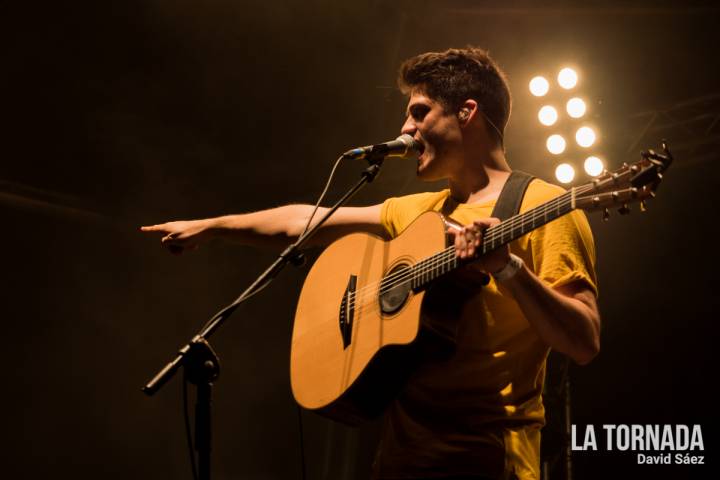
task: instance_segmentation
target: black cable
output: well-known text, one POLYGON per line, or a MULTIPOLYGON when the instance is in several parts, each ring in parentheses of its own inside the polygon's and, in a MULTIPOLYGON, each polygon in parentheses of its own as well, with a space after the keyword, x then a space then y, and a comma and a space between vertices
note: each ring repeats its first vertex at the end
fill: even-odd
POLYGON ((301 476, 302 480, 306 480, 306 465, 305 460, 304 437, 302 417, 302 410, 300 406, 296 404, 298 414, 299 434, 300 442, 301 464, 301 476))
MULTIPOLYGON (((204 331, 219 318, 223 316, 229 310, 234 310, 237 305, 247 300, 258 293, 269 285, 273 279, 269 278, 266 283, 265 283, 255 290, 246 295, 242 295, 230 304, 218 312, 210 320, 209 319, 201 330, 204 331)), ((318 199, 303 231, 302 234, 298 235, 298 240, 308 230, 317 211, 328 190, 337 169, 340 163, 345 157, 344 155, 337 158, 323 190, 318 199)))
MULTIPOLYGON (((342 155, 336 160, 323 190, 318 199, 303 231, 300 237, 307 232, 318 209, 328 190, 337 169, 340 163, 346 156, 342 155)), ((304 435, 302 417, 302 410, 300 406, 296 404, 298 415, 299 436, 300 444, 301 468, 301 479, 306 480, 306 467, 304 441, 304 435)))
POLYGON ((319 208, 320 204, 324 198, 328 190, 336 171, 336 170, 340 163, 345 157, 343 154, 342 156, 338 157, 333 167, 323 190, 317 201, 305 227, 301 235, 307 232, 316 213, 319 208))
MULTIPOLYGON (((185 378, 183 382, 183 396, 184 412, 187 440, 190 453, 191 463, 194 480, 198 480, 196 462, 193 445, 188 408, 187 387, 187 379, 185 378)), ((268 286, 272 282, 272 277, 255 290, 246 295, 242 295, 229 305, 224 308, 212 317, 205 325, 202 330, 205 330, 227 311, 233 309, 239 304, 255 295, 268 286)), ((329 188, 336 171, 340 163, 346 156, 342 155, 336 160, 323 190, 318 199, 303 231, 298 237, 300 237, 307 232, 317 211, 329 188)), ((302 424, 301 408, 298 404, 298 414, 301 456, 302 480, 306 480, 306 466, 305 461, 304 438, 302 424)))
POLYGON ((189 450, 191 467, 192 467, 193 480, 198 480, 196 461, 194 450, 192 434, 190 423, 190 420, 188 404, 188 390, 187 386, 188 382, 186 375, 184 375, 182 383, 183 387, 183 409, 185 426, 187 442, 189 450))
MULTIPOLYGON (((265 283, 255 290, 246 295, 238 297, 237 299, 214 315, 211 319, 206 322, 202 329, 204 331, 219 318, 223 316, 229 310, 234 310, 237 305, 247 300, 258 293, 270 284, 273 279, 269 278, 266 283, 265 283)), ((303 231, 298 237, 298 240, 307 232, 316 213, 330 186, 338 166, 345 157, 344 155, 337 158, 323 190, 318 199, 303 231)))

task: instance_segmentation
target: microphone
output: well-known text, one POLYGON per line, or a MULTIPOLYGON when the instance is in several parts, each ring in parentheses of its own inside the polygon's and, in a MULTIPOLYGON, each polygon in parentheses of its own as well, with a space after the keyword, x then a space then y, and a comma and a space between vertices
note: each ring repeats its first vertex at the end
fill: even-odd
POLYGON ((357 159, 394 157, 407 158, 421 151, 421 145, 408 134, 403 134, 395 140, 374 145, 364 146, 349 150, 343 154, 343 158, 357 159))

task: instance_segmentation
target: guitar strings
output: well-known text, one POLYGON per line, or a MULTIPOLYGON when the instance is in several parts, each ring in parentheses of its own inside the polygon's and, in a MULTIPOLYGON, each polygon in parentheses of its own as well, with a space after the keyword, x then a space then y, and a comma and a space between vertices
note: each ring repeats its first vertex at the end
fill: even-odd
MULTIPOLYGON (((404 269, 377 282, 368 285, 349 295, 350 300, 355 304, 355 300, 364 300, 367 293, 371 294, 371 298, 374 298, 376 293, 384 293, 400 284, 425 275, 440 268, 447 266, 456 261, 454 253, 454 247, 449 247, 440 253, 427 258, 419 262, 412 267, 404 269), (379 291, 377 285, 381 285, 379 291)), ((518 214, 509 220, 487 230, 488 235, 482 245, 485 247, 489 244, 494 247, 494 242, 499 239, 504 243, 504 237, 508 229, 512 230, 518 225, 528 224, 534 228, 535 219, 540 212, 546 217, 548 211, 555 209, 560 209, 568 206, 567 200, 572 200, 572 191, 569 191, 544 204, 534 208, 522 214, 518 214)), ((575 194, 583 194, 595 187, 592 186, 576 187, 575 194)), ((455 268, 456 264, 450 266, 455 268)))
MULTIPOLYGON (((413 267, 403 269, 377 282, 372 283, 348 295, 351 307, 359 301, 364 300, 368 297, 375 298, 377 293, 382 294, 409 280, 420 277, 447 266, 455 267, 452 263, 457 261, 457 257, 454 253, 454 245, 438 253, 420 261, 413 267)), ((525 213, 516 215, 509 220, 488 229, 486 237, 481 245, 485 247, 490 244, 493 248, 496 240, 504 240, 505 234, 514 229, 518 225, 522 226, 526 224, 530 226, 534 225, 537 214, 541 212, 546 219, 547 211, 562 209, 572 203, 572 191, 569 191, 544 204, 534 208, 525 213)), ((576 193, 582 194, 593 188, 592 186, 576 188, 576 193)))
MULTIPOLYGON (((420 261, 413 266, 402 270, 385 278, 379 282, 372 283, 354 292, 349 295, 350 306, 354 306, 359 301, 369 298, 375 299, 377 293, 383 294, 399 285, 433 272, 448 266, 454 268, 457 264, 457 258, 454 252, 454 245, 439 253, 420 261), (380 289, 376 288, 380 284, 380 289)), ((501 242, 505 243, 504 238, 506 231, 515 228, 520 222, 521 226, 528 224, 535 229, 534 225, 537 214, 541 212, 544 217, 544 223, 548 223, 546 216, 548 211, 555 209, 559 210, 572 204, 572 190, 522 214, 518 214, 509 220, 487 230, 488 234, 482 246, 492 245, 491 249, 494 249, 494 242, 500 237, 501 242)), ((595 187, 592 186, 577 187, 575 193, 583 194, 595 187)), ((569 213, 569 211, 557 216, 559 217, 569 213)))
MULTIPOLYGON (((413 267, 407 268, 381 281, 379 289, 378 288, 378 283, 371 284, 356 292, 355 295, 350 294, 350 300, 358 301, 365 298, 368 295, 374 297, 377 291, 382 294, 388 291, 403 283, 411 282, 418 279, 423 282, 425 276, 432 277, 436 277, 438 273, 443 274, 445 269, 450 270, 456 267, 459 260, 455 252, 455 248, 451 246, 441 253, 423 261, 413 267)), ((490 243, 493 244, 497 237, 490 237, 490 243)))
MULTIPOLYGON (((495 241, 499 239, 504 244, 504 237, 508 230, 513 230, 519 223, 522 227, 528 222, 535 230, 534 224, 537 216, 541 211, 547 224, 546 216, 548 211, 564 208, 571 204, 573 199, 573 189, 559 196, 522 214, 517 214, 507 221, 486 230, 487 235, 482 244, 483 248, 490 244, 493 250, 495 241)), ((422 260, 410 268, 404 269, 377 282, 368 285, 360 289, 356 293, 370 293, 373 298, 379 290, 381 294, 410 279, 420 277, 433 270, 448 265, 446 254, 452 251, 455 247, 448 247, 446 250, 422 260), (422 265, 421 269, 415 268, 422 265), (381 285, 380 290, 376 288, 381 285)), ((586 185, 574 188, 574 198, 596 188, 595 185, 586 185)), ((350 299, 354 299, 355 293, 348 295, 350 299)), ((488 253, 484 250, 482 254, 488 253)), ((568 211, 558 217, 568 213, 568 211)))
MULTIPOLYGON (((383 279, 379 282, 375 282, 364 287, 349 295, 351 306, 355 305, 355 298, 362 293, 364 299, 366 294, 370 294, 371 299, 375 297, 376 293, 382 294, 403 283, 431 272, 439 267, 449 266, 448 260, 454 261, 452 257, 458 258, 454 255, 454 245, 439 253, 422 260, 411 267, 402 270, 383 279)), ((559 209, 568 206, 567 200, 572 200, 571 190, 546 203, 527 212, 515 216, 509 220, 487 230, 488 235, 483 242, 482 246, 493 245, 498 238, 503 239, 508 229, 512 230, 516 225, 527 223, 534 224, 536 218, 535 214, 544 209, 545 217, 548 210, 559 209), (527 218, 531 218, 530 222, 526 222, 527 218), (497 231, 492 229, 499 228, 497 231)), ((579 193, 585 193, 585 189, 579 193)))

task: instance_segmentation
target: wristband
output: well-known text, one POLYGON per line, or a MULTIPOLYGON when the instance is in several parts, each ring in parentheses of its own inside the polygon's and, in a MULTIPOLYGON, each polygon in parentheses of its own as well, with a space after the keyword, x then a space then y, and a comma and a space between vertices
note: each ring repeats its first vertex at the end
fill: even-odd
POLYGON ((492 273, 492 275, 496 281, 501 282, 509 279, 515 276, 520 269, 525 265, 522 259, 516 255, 511 253, 507 264, 503 268, 496 272, 492 273))

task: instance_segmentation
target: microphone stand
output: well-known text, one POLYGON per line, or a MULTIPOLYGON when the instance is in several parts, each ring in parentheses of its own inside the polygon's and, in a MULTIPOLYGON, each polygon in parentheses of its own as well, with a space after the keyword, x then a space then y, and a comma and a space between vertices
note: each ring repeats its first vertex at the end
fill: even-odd
POLYGON ((366 184, 372 182, 380 171, 385 156, 384 152, 370 153, 365 159, 371 164, 361 173, 361 179, 336 203, 331 207, 315 226, 309 229, 283 251, 275 261, 231 304, 216 314, 187 344, 180 348, 175 358, 159 371, 141 390, 149 396, 154 394, 166 383, 170 380, 180 367, 184 367, 186 379, 197 387, 197 397, 195 421, 195 446, 198 456, 198 474, 200 480, 211 480, 211 398, 213 382, 219 377, 220 368, 219 359, 207 341, 212 334, 224 323, 240 304, 272 281, 289 262, 299 267, 305 262, 300 248, 306 243, 337 209, 341 207, 366 184))

